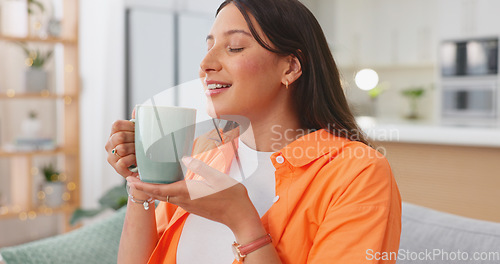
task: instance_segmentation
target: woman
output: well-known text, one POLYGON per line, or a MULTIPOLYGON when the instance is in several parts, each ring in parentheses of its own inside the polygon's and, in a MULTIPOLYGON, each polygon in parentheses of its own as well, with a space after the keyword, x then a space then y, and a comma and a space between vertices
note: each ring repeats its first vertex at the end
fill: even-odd
POLYGON ((129 200, 118 256, 119 263, 216 263, 243 262, 247 264, 258 263, 395 263, 395 258, 383 262, 381 255, 397 254, 401 227, 401 203, 398 189, 387 161, 382 155, 370 147, 358 127, 348 107, 339 79, 339 74, 320 26, 309 10, 296 0, 227 0, 218 8, 215 22, 207 38, 208 51, 200 66, 200 73, 210 104, 208 111, 211 117, 242 116, 250 121, 251 126, 243 131, 232 130, 222 136, 224 140, 236 143, 239 147, 235 153, 221 147, 215 148, 196 158, 184 158, 183 162, 191 171, 186 180, 166 185, 145 184, 126 168, 135 164, 133 123, 128 121, 116 121, 105 149, 109 152, 108 161, 128 182, 134 200, 129 200), (234 180, 238 166, 245 172, 245 168, 252 165, 248 153, 257 154, 259 167, 240 183, 234 180), (201 177, 207 186, 213 187, 213 192, 193 198, 193 186, 201 177), (151 197, 161 201, 156 210, 147 210, 136 201, 151 201, 151 197), (233 247, 237 251, 234 257, 230 250, 233 239, 233 247))

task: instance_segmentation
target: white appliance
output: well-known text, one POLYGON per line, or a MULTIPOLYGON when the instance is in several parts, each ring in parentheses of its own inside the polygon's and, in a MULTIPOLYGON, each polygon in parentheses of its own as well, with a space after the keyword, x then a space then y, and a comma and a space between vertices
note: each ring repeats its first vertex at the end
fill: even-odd
POLYGON ((443 41, 440 48, 440 89, 440 117, 443 124, 474 126, 495 126, 500 124, 500 111, 499 107, 500 97, 499 87, 500 81, 498 71, 498 37, 492 37, 488 38, 483 38, 452 40, 443 41))

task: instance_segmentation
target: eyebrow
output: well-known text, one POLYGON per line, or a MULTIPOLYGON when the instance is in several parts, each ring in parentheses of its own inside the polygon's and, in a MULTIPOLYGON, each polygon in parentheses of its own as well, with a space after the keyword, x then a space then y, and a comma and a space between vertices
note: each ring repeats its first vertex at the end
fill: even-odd
MULTIPOLYGON (((225 36, 239 33, 242 34, 246 35, 250 37, 254 37, 251 34, 244 30, 237 29, 233 29, 233 30, 226 31, 224 34, 225 36)), ((207 41, 210 40, 214 39, 214 36, 212 35, 208 35, 206 38, 207 41)))

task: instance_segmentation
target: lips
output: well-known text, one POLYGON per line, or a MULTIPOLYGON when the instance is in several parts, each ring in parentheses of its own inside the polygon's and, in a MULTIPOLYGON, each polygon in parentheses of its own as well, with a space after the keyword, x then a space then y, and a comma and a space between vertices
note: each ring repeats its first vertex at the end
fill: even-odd
POLYGON ((207 84, 207 88, 210 90, 211 90, 219 89, 228 88, 232 86, 228 84, 222 84, 219 83, 215 84, 207 84))
POLYGON ((231 89, 232 84, 218 81, 211 80, 207 80, 206 83, 208 89, 204 93, 208 96, 210 96, 222 93, 222 92, 228 90, 230 87, 231 89))

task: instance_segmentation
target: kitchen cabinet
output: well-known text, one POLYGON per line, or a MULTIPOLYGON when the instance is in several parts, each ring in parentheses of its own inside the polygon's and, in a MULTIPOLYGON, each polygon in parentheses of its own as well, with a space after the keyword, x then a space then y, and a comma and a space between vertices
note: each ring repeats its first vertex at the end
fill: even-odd
MULTIPOLYGON (((435 24, 437 20, 437 6, 436 1, 430 0, 415 1, 387 0, 339 0, 329 4, 320 0, 320 5, 331 5, 327 10, 331 19, 325 19, 327 11, 321 11, 320 16, 324 28, 334 27, 329 37, 334 55, 339 65, 343 67, 369 67, 376 68, 400 67, 410 68, 414 66, 420 68, 424 65, 432 66, 436 59, 436 48, 437 34, 435 24)), ((327 36, 329 33, 326 28, 327 36)))
POLYGON ((500 23, 500 18, 495 11, 500 9, 500 2, 493 0, 462 0, 458 1, 454 0, 441 0, 437 2, 439 15, 438 20, 439 31, 440 39, 473 38, 477 37, 494 36, 500 35, 500 30, 497 25, 500 23))

